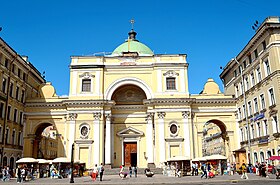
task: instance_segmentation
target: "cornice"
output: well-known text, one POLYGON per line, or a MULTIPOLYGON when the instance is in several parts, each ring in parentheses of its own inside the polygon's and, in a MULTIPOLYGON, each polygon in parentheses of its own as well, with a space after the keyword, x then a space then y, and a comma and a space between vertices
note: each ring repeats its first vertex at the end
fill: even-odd
POLYGON ((169 104, 169 105, 172 104, 182 104, 186 105, 187 104, 191 104, 195 102, 196 101, 195 98, 158 98, 154 99, 144 100, 144 105, 155 105, 166 104, 164 105, 169 104))
POLYGON ((195 103, 198 104, 234 104, 236 103, 236 99, 234 98, 215 98, 211 99, 196 99, 195 103))

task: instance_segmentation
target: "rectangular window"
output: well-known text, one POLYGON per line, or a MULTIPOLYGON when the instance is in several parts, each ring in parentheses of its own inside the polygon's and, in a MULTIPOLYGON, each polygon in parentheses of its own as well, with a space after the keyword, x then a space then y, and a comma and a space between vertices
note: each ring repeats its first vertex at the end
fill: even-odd
POLYGON ((246 84, 245 89, 248 90, 250 88, 249 81, 248 77, 246 75, 245 82, 246 84))
POLYGON ((254 132, 255 132, 253 123, 251 126, 251 138, 254 139, 255 137, 254 132))
POLYGON ((26 81, 26 73, 23 73, 23 80, 26 81))
POLYGON ((22 90, 21 97, 21 102, 24 103, 25 99, 25 90, 22 90))
POLYGON ((16 99, 19 100, 19 87, 17 85, 16 90, 16 99))
POLYGON ((243 118, 247 117, 246 116, 245 105, 242 106, 243 110, 243 118))
POLYGON ((258 130, 257 135, 259 138, 261 135, 261 129, 260 122, 257 122, 257 126, 258 130))
POLYGON ((9 144, 9 130, 10 132, 9 128, 6 128, 6 134, 5 143, 9 144))
POLYGON ((15 133, 16 135, 15 130, 13 130, 12 135, 12 143, 14 146, 15 142, 15 133))
POLYGON ((22 69, 18 68, 18 77, 21 78, 21 70, 22 69))
POLYGON ((266 43, 265 39, 262 43, 263 49, 264 51, 266 48, 266 43))
POLYGON ((169 77, 167 78, 166 79, 166 84, 167 90, 176 90, 175 78, 173 77, 169 77))
POLYGON ((236 90, 236 97, 238 97, 240 93, 239 90, 239 86, 237 85, 235 86, 236 90))
POLYGON ((245 93, 243 92, 244 90, 242 80, 240 83, 241 91, 242 93, 241 94, 245 93))
POLYGON ((12 73, 15 73, 15 64, 12 64, 12 73))
POLYGON ((237 77, 237 72, 238 71, 234 70, 234 77, 237 77))
POLYGON ((14 109, 14 113, 13 120, 15 122, 17 122, 17 118, 18 110, 16 109, 14 109))
POLYGON ((268 135, 269 131, 268 129, 267 120, 265 120, 263 121, 264 131, 264 136, 268 135))
POLYGON ((10 97, 13 97, 13 89, 14 87, 12 82, 10 85, 10 92, 9 93, 10 97))
POLYGON ((4 64, 7 69, 9 66, 9 60, 7 59, 5 59, 5 64, 4 64))
POLYGON ((22 125, 23 119, 22 121, 23 117, 23 112, 20 112, 19 121, 20 125, 22 125))
POLYGON ((269 62, 267 59, 265 62, 264 62, 267 76, 271 74, 269 62))
POLYGON ((2 142, 2 126, 0 126, 0 142, 2 142))
POLYGON ((7 79, 5 78, 3 78, 2 85, 2 92, 6 94, 7 83, 7 79))
POLYGON ((275 105, 276 104, 274 94, 274 92, 272 88, 270 90, 269 88, 270 101, 271 105, 275 105))
POLYGON ((264 110, 265 108, 265 103, 264 94, 262 94, 260 95, 261 105, 261 109, 264 110))
POLYGON ((258 103, 257 98, 254 98, 254 106, 255 112, 256 114, 259 110, 258 109, 258 103))
POLYGON ((275 129, 274 133, 279 133, 279 128, 277 116, 273 116, 273 118, 272 116, 274 125, 273 127, 275 128, 274 131, 275 129))
POLYGON ((8 106, 7 115, 7 120, 10 120, 11 108, 11 106, 8 106))
POLYGON ((243 63, 244 70, 247 66, 246 59, 243 63))
POLYGON ((242 117, 241 116, 241 108, 238 108, 238 115, 239 121, 242 117))
POLYGON ((255 51, 254 49, 255 60, 258 56, 258 52, 257 49, 255 51))
POLYGON ((3 120, 4 116, 4 103, 2 102, 0 102, 0 118, 2 118, 3 120))
POLYGON ((248 56, 249 64, 253 63, 252 62, 252 58, 250 53, 248 56))
POLYGON ((82 82, 82 92, 90 92, 91 90, 91 79, 83 79, 82 82))
POLYGON ((259 83, 261 80, 261 73, 260 68, 259 66, 256 70, 257 76, 258 78, 257 79, 259 83))
POLYGON ((255 84, 255 82, 254 73, 251 73, 251 81, 253 87, 255 84))
POLYGON ((20 147, 21 141, 21 132, 19 132, 18 135, 18 144, 20 147))
POLYGON ((248 110, 249 116, 252 115, 252 105, 250 100, 248 103, 248 110))

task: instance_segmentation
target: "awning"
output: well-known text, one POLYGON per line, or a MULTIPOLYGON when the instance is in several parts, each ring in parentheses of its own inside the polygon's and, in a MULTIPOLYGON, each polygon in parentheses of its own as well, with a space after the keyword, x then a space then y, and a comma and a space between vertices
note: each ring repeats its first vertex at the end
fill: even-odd
POLYGON ((22 158, 18 160, 17 159, 16 163, 38 163, 38 160, 37 160, 33 158, 22 158))
POLYGON ((194 162, 204 161, 208 160, 204 157, 198 157, 191 160, 194 162))
POLYGON ((280 156, 272 156, 268 159, 271 160, 280 160, 280 156))
POLYGON ((53 161, 50 160, 42 159, 37 159, 38 163, 41 164, 48 164, 53 161))
POLYGON ((228 158, 222 155, 212 155, 210 156, 206 156, 204 157, 208 160, 224 160, 228 158))
POLYGON ((52 163, 71 163, 71 160, 65 157, 60 157, 56 158, 53 160, 52 159, 52 163))
POLYGON ((190 157, 184 156, 176 156, 172 157, 166 160, 169 161, 182 161, 191 160, 190 157))

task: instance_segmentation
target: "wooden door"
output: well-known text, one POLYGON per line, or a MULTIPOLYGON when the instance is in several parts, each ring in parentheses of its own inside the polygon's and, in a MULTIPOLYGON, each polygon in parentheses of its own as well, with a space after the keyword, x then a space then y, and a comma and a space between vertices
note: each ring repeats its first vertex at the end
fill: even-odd
POLYGON ((124 143, 124 165, 127 166, 131 166, 132 164, 131 158, 131 154, 135 154, 133 155, 137 154, 137 144, 136 142, 132 142, 130 143, 124 143))

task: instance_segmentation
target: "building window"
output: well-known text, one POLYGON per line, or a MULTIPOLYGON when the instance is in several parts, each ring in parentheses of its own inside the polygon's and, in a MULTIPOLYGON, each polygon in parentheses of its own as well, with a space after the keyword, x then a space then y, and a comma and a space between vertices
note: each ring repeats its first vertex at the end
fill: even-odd
POLYGON ((253 115, 252 114, 252 105, 250 100, 248 103, 248 108, 249 116, 253 115))
POLYGON ((251 81, 253 87, 255 84, 255 82, 254 73, 251 73, 251 81))
POLYGON ((260 95, 261 105, 261 109, 264 110, 265 108, 265 103, 264 94, 262 94, 260 95))
POLYGON ((258 52, 256 48, 254 51, 255 59, 258 57, 258 52))
POLYGON ((9 144, 9 133, 10 129, 8 128, 6 128, 6 134, 5 143, 8 144, 9 144))
POLYGON ((171 123, 170 126, 170 134, 173 138, 174 137, 178 135, 179 128, 178 130, 178 125, 175 123, 171 123))
POLYGON ((241 141, 241 142, 244 141, 244 137, 243 130, 244 129, 240 128, 241 141))
POLYGON ((5 78, 3 78, 2 85, 2 92, 6 94, 7 86, 7 79, 5 78))
POLYGON ((259 83, 261 80, 261 73, 260 68, 259 66, 256 70, 257 76, 257 82, 259 83))
POLYGON ((82 92, 90 92, 91 90, 91 79, 83 79, 82 82, 82 92))
POLYGON ((264 63, 266 71, 267 76, 271 74, 269 62, 267 59, 264 63))
POLYGON ((239 90, 239 86, 237 85, 235 86, 236 92, 236 97, 238 97, 240 93, 239 90))
POLYGON ((14 87, 12 82, 10 85, 10 92, 9 93, 10 97, 13 97, 13 89, 14 87))
POLYGON ((245 105, 243 104, 242 108, 243 106, 243 118, 247 117, 246 116, 246 114, 245 105))
POLYGON ((264 153, 262 152, 260 152, 260 156, 261 162, 265 162, 264 153))
POLYGON ((25 90, 22 90, 21 95, 21 102, 24 103, 25 99, 25 90))
POLYGON ((270 89, 269 90, 270 102, 271 104, 269 105, 275 105, 276 104, 274 94, 273 88, 272 88, 270 89))
POLYGON ((12 64, 12 73, 15 73, 15 64, 12 64))
MULTIPOLYGON (((271 156, 271 151, 267 151, 267 159, 269 159, 272 155, 271 156)), ((271 160, 268 160, 269 165, 271 162, 271 160)))
POLYGON ((246 91, 250 88, 248 77, 247 78, 247 75, 245 79, 246 87, 245 85, 246 91))
POLYGON ((257 122, 257 137, 260 137, 261 135, 261 129, 260 122, 257 122))
POLYGON ((17 131, 13 130, 12 135, 12 142, 13 146, 15 143, 15 135, 16 133, 15 132, 17 131))
POLYGON ((267 120, 264 120, 263 123, 263 128, 264 126, 263 132, 264 130, 264 136, 267 136, 269 133, 267 122, 267 120))
POLYGON ((243 63, 244 69, 247 67, 246 59, 243 63))
POLYGON ((14 114, 13 121, 16 122, 17 122, 17 118, 18 110, 16 109, 14 109, 14 114))
POLYGON ((19 88, 20 87, 16 86, 16 99, 19 100, 19 88))
POLYGON ((265 39, 262 43, 263 49, 264 51, 266 48, 266 43, 265 39))
POLYGON ((8 69, 9 65, 9 60, 7 59, 5 59, 5 64, 4 64, 7 69, 8 69))
POLYGON ((252 58, 250 53, 248 56, 249 64, 253 63, 252 62, 252 58))
POLYGON ((279 133, 279 128, 277 116, 276 115, 272 117, 272 123, 273 125, 272 124, 273 129, 273 133, 279 133))
POLYGON ((23 72, 23 81, 26 81, 26 73, 23 72))
POLYGON ((176 90, 175 77, 170 77, 166 78, 166 86, 167 90, 176 90))
POLYGON ((20 126, 21 125, 23 121, 22 118, 23 120, 23 112, 20 112, 19 121, 20 126))
POLYGON ((18 68, 18 77, 21 78, 21 70, 22 69, 18 68))
POLYGON ((258 156, 256 152, 254 152, 254 159, 256 163, 258 160, 258 156))
POLYGON ((4 103, 2 102, 0 102, 0 118, 2 118, 3 120, 4 116, 4 103))
POLYGON ((234 77, 237 77, 237 72, 238 71, 234 70, 234 77))
POLYGON ((244 88, 243 90, 243 84, 241 80, 240 84, 242 95, 244 92, 243 93, 244 88))
POLYGON ((10 120, 11 108, 11 106, 8 106, 7 115, 7 120, 10 120))
POLYGON ((0 142, 2 142, 2 133, 3 135, 2 130, 2 126, 0 126, 0 142))
POLYGON ((258 109, 258 103, 257 98, 254 98, 254 106, 255 112, 256 114, 259 110, 258 109))
POLYGON ((18 135, 18 143, 17 143, 19 147, 21 144, 21 132, 19 132, 18 135))
POLYGON ((254 132, 255 134, 254 126, 255 125, 251 124, 251 138, 254 139, 255 137, 254 132))
POLYGON ((241 108, 239 106, 238 111, 238 118, 240 121, 241 117, 241 108))

